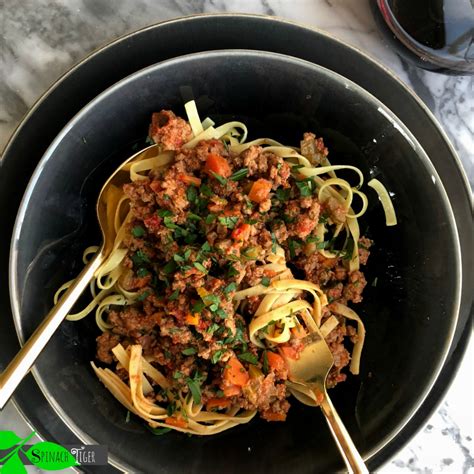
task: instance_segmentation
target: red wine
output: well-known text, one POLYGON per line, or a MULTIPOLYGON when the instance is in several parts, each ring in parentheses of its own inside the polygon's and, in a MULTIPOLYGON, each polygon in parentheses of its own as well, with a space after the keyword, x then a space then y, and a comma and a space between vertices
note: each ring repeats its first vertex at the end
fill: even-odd
POLYGON ((379 28, 401 56, 423 68, 439 72, 458 74, 474 74, 474 13, 473 0, 371 0, 372 9, 379 28))

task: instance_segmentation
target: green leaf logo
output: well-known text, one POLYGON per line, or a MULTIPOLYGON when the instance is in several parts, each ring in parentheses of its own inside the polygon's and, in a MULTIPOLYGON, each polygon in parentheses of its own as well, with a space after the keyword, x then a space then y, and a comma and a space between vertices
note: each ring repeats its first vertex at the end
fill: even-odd
POLYGON ((3 466, 2 466, 0 470, 1 474, 21 474, 28 473, 17 453, 15 453, 11 456, 10 456, 3 466))
POLYGON ((0 450, 5 450, 10 448, 22 441, 22 438, 19 438, 14 432, 10 431, 0 431, 0 450))
POLYGON ((76 460, 64 447, 52 442, 39 442, 31 447, 25 454, 32 463, 39 468, 46 470, 59 470, 79 465, 76 460))

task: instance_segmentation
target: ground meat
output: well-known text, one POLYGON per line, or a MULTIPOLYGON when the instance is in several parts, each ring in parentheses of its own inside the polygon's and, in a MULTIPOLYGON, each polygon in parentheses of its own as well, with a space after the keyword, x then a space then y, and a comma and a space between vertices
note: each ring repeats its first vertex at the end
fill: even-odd
MULTIPOLYGON (((153 115, 150 136, 165 150, 174 150, 174 160, 168 168, 151 170, 140 179, 124 186, 124 192, 130 201, 131 219, 126 223, 123 244, 128 250, 119 283, 123 290, 136 293, 134 304, 123 307, 111 307, 107 320, 112 329, 97 338, 97 359, 107 364, 113 363, 112 348, 120 342, 125 346, 140 344, 147 360, 161 371, 171 384, 173 393, 189 394, 190 383, 199 384, 202 403, 224 396, 235 407, 258 411, 261 417, 269 421, 283 421, 288 410, 287 368, 266 368, 263 350, 250 342, 248 325, 263 300, 263 295, 249 297, 240 305, 233 299, 237 291, 260 284, 268 285, 278 271, 262 267, 277 245, 282 247, 295 277, 311 280, 324 291, 329 301, 359 303, 366 281, 361 271, 349 271, 351 255, 328 248, 335 255, 329 258, 322 254, 316 230, 321 220, 331 232, 334 224, 346 222, 346 212, 342 203, 332 197, 320 204, 315 186, 301 184, 301 176, 291 175, 290 167, 285 160, 259 146, 251 146, 239 155, 219 140, 203 140, 190 150, 181 146, 193 136, 189 124, 168 110, 153 115), (248 382, 235 386, 225 374, 236 361, 248 382), (266 183, 264 187, 252 187, 260 180, 266 183)), ((329 375, 329 387, 347 378, 343 370, 351 359, 343 342, 357 343, 357 331, 341 317, 339 325, 327 338, 335 363, 329 375)), ((322 163, 328 154, 322 139, 308 132, 301 143, 301 151, 313 164, 322 163)), ((362 236, 359 241, 359 257, 361 265, 366 263, 372 241, 362 236)), ((304 347, 302 339, 292 335, 286 348, 298 354, 304 347)), ((161 403, 169 401, 162 391, 156 390, 147 397, 161 403)), ((330 306, 322 309, 323 321, 331 316, 330 306)), ((127 380, 126 370, 119 369, 119 376, 127 380)))
POLYGON ((158 144, 162 146, 164 150, 176 150, 182 147, 182 145, 191 139, 192 135, 192 131, 190 125, 184 120, 176 116, 172 111, 162 110, 161 112, 152 114, 152 121, 149 132, 150 137, 158 144))
POLYGON ((304 133, 303 139, 300 143, 301 150, 301 154, 310 160, 313 165, 321 164, 328 154, 328 150, 325 146, 322 138, 316 138, 315 134, 307 132, 308 133, 304 133))
POLYGON ((365 237, 361 237, 358 243, 358 247, 359 261, 361 265, 365 265, 370 255, 370 251, 369 250, 373 243, 373 241, 365 237))
POLYGON ((144 333, 149 332, 159 325, 161 320, 161 316, 160 313, 155 313, 149 316, 142 313, 139 309, 132 306, 129 306, 120 311, 116 311, 114 310, 109 313, 108 321, 113 327, 112 332, 121 336, 138 337, 144 333))
POLYGON ((97 345, 97 359, 107 364, 111 364, 113 361, 113 355, 111 351, 117 344, 119 344, 121 339, 118 335, 112 334, 108 332, 104 332, 96 339, 97 345))

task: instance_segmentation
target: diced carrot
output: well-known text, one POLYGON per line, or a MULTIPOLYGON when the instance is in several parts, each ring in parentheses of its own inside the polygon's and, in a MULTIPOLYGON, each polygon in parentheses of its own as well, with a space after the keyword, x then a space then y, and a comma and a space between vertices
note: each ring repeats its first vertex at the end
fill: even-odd
POLYGON ((254 202, 259 203, 263 202, 268 196, 270 192, 272 186, 271 182, 265 179, 261 178, 254 182, 248 195, 249 199, 254 202))
POLYGON ((185 318, 185 320, 188 325, 192 325, 195 326, 199 325, 200 320, 200 316, 199 313, 193 313, 195 314, 188 313, 185 318))
POLYGON ((286 419, 286 414, 284 413, 277 413, 269 411, 265 411, 262 415, 263 418, 268 421, 285 421, 286 419))
POLYGON ((201 184, 201 179, 194 176, 192 176, 184 174, 179 174, 178 177, 178 179, 188 185, 200 186, 201 184))
POLYGON ((187 426, 187 422, 184 420, 180 418, 172 417, 169 417, 165 418, 165 423, 171 426, 172 426, 180 428, 186 428, 187 426))
POLYGON ((280 353, 281 353, 283 357, 289 358, 297 360, 299 357, 299 355, 295 348, 289 345, 282 345, 279 347, 280 353))
POLYGON ((249 224, 245 223, 240 225, 234 229, 231 235, 234 240, 240 241, 244 241, 248 239, 250 235, 251 227, 249 224))
POLYGON ((298 325, 291 329, 291 331, 294 337, 297 338, 301 339, 307 336, 307 334, 305 330, 302 326, 298 325))
POLYGON ((226 408, 231 405, 231 400, 227 398, 213 398, 209 400, 208 400, 206 404, 206 409, 211 410, 215 408, 219 408, 221 409, 226 408))
POLYGON ((231 357, 226 364, 226 369, 225 367, 223 377, 227 385, 237 385, 243 387, 247 383, 249 379, 249 375, 237 357, 231 357))
POLYGON ((277 372, 282 371, 286 369, 286 365, 284 359, 278 354, 274 352, 268 351, 267 352, 267 357, 270 368, 271 368, 277 372))
POLYGON ((228 385, 230 386, 225 386, 223 389, 224 396, 226 397, 230 397, 239 395, 241 392, 241 387, 240 387, 236 385, 228 385))
POLYGON ((205 172, 212 176, 212 172, 216 174, 225 178, 229 177, 232 173, 230 166, 226 159, 218 154, 210 153, 207 157, 205 167, 205 172))

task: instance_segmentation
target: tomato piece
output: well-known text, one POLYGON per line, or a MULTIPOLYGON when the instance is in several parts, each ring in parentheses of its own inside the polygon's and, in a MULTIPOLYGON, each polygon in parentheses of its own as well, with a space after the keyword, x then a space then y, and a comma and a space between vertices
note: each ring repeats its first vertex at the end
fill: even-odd
POLYGON ((284 359, 278 354, 274 352, 268 351, 267 350, 267 355, 268 363, 271 369, 272 369, 276 372, 280 372, 285 370, 286 369, 286 365, 284 359))
POLYGON ((250 235, 251 227, 249 224, 244 223, 235 228, 232 233, 231 236, 234 240, 240 241, 244 241, 248 239, 250 235))
POLYGON ((161 223, 161 219, 155 214, 151 216, 144 219, 144 223, 147 228, 151 231, 155 231, 156 230, 160 227, 161 223))
POLYGON ((187 426, 187 422, 184 420, 179 418, 173 417, 169 417, 165 418, 165 423, 171 426, 177 427, 180 428, 186 428, 187 426))
POLYGON ((292 333, 295 338, 301 339, 307 336, 307 334, 304 328, 303 327, 298 325, 298 326, 293 327, 291 330, 292 333))
POLYGON ((224 178, 228 178, 232 173, 231 168, 229 164, 225 158, 219 155, 214 153, 210 153, 207 157, 206 162, 204 169, 206 173, 212 177, 213 176, 212 172, 224 178))
POLYGON ((260 203, 267 199, 269 194, 272 187, 271 182, 265 179, 261 178, 254 182, 248 195, 249 199, 254 202, 260 203))
POLYGON ((218 408, 221 409, 229 407, 231 404, 231 400, 227 398, 212 398, 206 403, 206 407, 209 411, 210 410, 214 408, 218 408))
POLYGON ((182 173, 178 175, 178 179, 188 185, 193 185, 197 187, 199 187, 201 184, 201 179, 194 176, 188 175, 182 173))
POLYGON ((227 397, 237 396, 241 393, 241 389, 239 386, 235 385, 228 385, 230 386, 226 386, 223 388, 224 396, 227 397))

